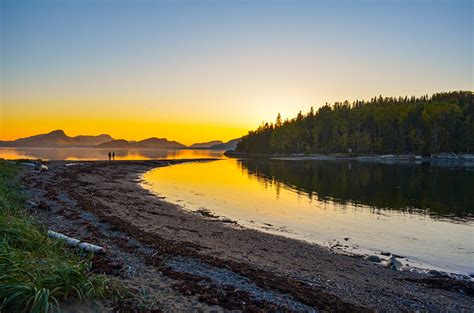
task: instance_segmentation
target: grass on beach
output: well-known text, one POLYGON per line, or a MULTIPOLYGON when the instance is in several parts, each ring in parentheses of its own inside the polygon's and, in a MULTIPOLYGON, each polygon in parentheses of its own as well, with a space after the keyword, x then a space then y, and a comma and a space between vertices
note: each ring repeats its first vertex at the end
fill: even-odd
POLYGON ((91 256, 81 256, 66 247, 60 242, 47 237, 46 229, 37 223, 25 211, 25 200, 18 177, 20 169, 18 165, 12 162, 0 160, 0 312, 50 312, 59 310, 59 302, 68 299, 76 299, 95 298, 103 296, 107 290, 107 283, 105 277, 89 273, 91 256))

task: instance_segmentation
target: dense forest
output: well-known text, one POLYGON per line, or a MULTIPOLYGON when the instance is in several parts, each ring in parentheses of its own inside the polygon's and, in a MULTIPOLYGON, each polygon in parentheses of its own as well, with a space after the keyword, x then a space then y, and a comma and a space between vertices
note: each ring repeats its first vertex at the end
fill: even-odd
POLYGON ((431 96, 413 97, 374 97, 369 101, 337 102, 332 105, 326 104, 315 112, 313 108, 306 114, 299 113, 295 118, 283 121, 279 113, 275 123, 264 123, 257 129, 248 133, 237 146, 236 151, 247 153, 346 153, 377 154, 386 153, 401 154, 412 153, 424 155, 443 152, 474 153, 474 95, 472 91, 457 91, 445 93, 437 93, 431 96))

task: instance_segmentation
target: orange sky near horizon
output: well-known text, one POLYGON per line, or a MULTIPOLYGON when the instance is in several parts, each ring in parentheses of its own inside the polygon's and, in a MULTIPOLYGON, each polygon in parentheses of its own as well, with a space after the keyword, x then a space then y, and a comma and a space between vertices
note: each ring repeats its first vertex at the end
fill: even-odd
POLYGON ((293 117, 300 108, 304 108, 304 100, 300 99, 297 105, 287 107, 286 103, 292 103, 289 97, 280 92, 275 98, 260 97, 256 98, 239 96, 235 98, 212 95, 203 95, 199 92, 188 90, 185 96, 172 95, 159 100, 151 96, 143 98, 138 95, 126 95, 117 90, 110 91, 114 96, 105 96, 90 92, 80 95, 75 91, 70 91, 67 96, 50 97, 41 93, 25 95, 19 90, 14 92, 10 90, 0 96, 0 140, 12 140, 61 129, 69 136, 109 134, 115 139, 140 140, 152 137, 165 138, 189 145, 194 143, 215 140, 226 141, 241 137, 265 121, 273 121, 279 111, 286 117, 293 117))
POLYGON ((249 128, 245 128, 238 125, 221 125, 215 124, 209 125, 163 121, 158 120, 154 121, 140 120, 96 120, 92 119, 82 120, 74 120, 66 118, 59 120, 51 120, 43 121, 22 119, 14 120, 2 121, 0 127, 0 140, 13 140, 30 136, 49 132, 58 129, 63 129, 68 136, 109 134, 115 139, 140 140, 152 137, 166 138, 169 140, 175 140, 186 145, 190 145, 197 142, 201 142, 213 140, 219 140, 226 141, 240 137, 246 134, 249 128))

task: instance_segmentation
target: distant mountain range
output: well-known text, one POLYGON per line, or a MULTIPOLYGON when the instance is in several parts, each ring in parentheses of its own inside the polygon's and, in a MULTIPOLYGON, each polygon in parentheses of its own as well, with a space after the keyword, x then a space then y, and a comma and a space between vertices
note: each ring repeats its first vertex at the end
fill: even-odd
POLYGON ((105 133, 97 136, 79 136, 73 137, 67 136, 63 130, 56 130, 46 134, 42 134, 10 141, 0 141, 0 147, 36 147, 40 148, 83 147, 109 148, 124 149, 187 149, 185 148, 198 149, 233 150, 241 139, 235 139, 224 143, 220 140, 216 140, 202 143, 196 143, 188 147, 185 145, 175 141, 170 141, 165 138, 158 138, 154 137, 138 141, 129 141, 122 139, 115 139, 105 133))
POLYGON ((210 147, 210 149, 217 150, 235 150, 237 146, 237 145, 241 140, 241 138, 236 138, 238 139, 233 139, 227 142, 214 145, 210 147))
POLYGON ((129 142, 122 139, 109 141, 95 146, 98 148, 118 148, 139 149, 180 149, 187 148, 186 146, 178 142, 174 141, 169 141, 165 138, 158 138, 154 137, 143 140, 134 142, 129 142))
POLYGON ((224 143, 223 142, 219 140, 215 140, 213 141, 206 142, 200 143, 196 143, 189 146, 189 148, 195 149, 194 148, 200 149, 205 148, 211 148, 213 146, 220 144, 224 143))
POLYGON ((46 134, 42 134, 24 138, 22 138, 12 141, 0 141, 0 146, 7 147, 89 147, 99 145, 106 142, 113 140, 113 139, 110 135, 104 134, 96 136, 82 136, 70 137, 65 134, 63 130, 56 130, 46 134))

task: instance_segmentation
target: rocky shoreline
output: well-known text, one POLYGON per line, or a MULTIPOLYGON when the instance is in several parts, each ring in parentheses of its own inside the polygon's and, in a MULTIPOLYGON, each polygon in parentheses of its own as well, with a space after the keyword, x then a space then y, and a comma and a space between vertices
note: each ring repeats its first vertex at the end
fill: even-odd
POLYGON ((336 154, 250 154, 231 151, 226 151, 224 154, 228 157, 238 158, 259 157, 269 158, 278 160, 289 161, 322 160, 320 161, 351 161, 372 162, 390 164, 405 164, 428 165, 438 167, 449 167, 474 168, 474 154, 464 154, 446 153, 434 154, 430 156, 423 156, 411 154, 407 154, 399 155, 395 154, 377 155, 367 155, 345 154, 340 153, 336 154))
MULTIPOLYGON (((364 258, 340 254, 324 247, 243 228, 236 224, 222 222, 218 218, 197 213, 187 212, 140 187, 139 175, 153 168, 197 160, 165 160, 159 161, 77 162, 54 161, 48 163, 48 171, 38 172, 25 166, 23 180, 28 189, 32 214, 50 229, 106 248, 106 253, 93 261, 94 270, 111 276, 129 287, 146 290, 149 299, 155 299, 149 311, 213 310, 218 311, 236 310, 245 311, 319 311, 342 312, 405 311, 470 311, 474 306, 474 289, 471 281, 456 281, 439 273, 424 274, 416 272, 390 270, 364 258)), ((114 303, 103 303, 103 310, 114 310, 114 303)))

